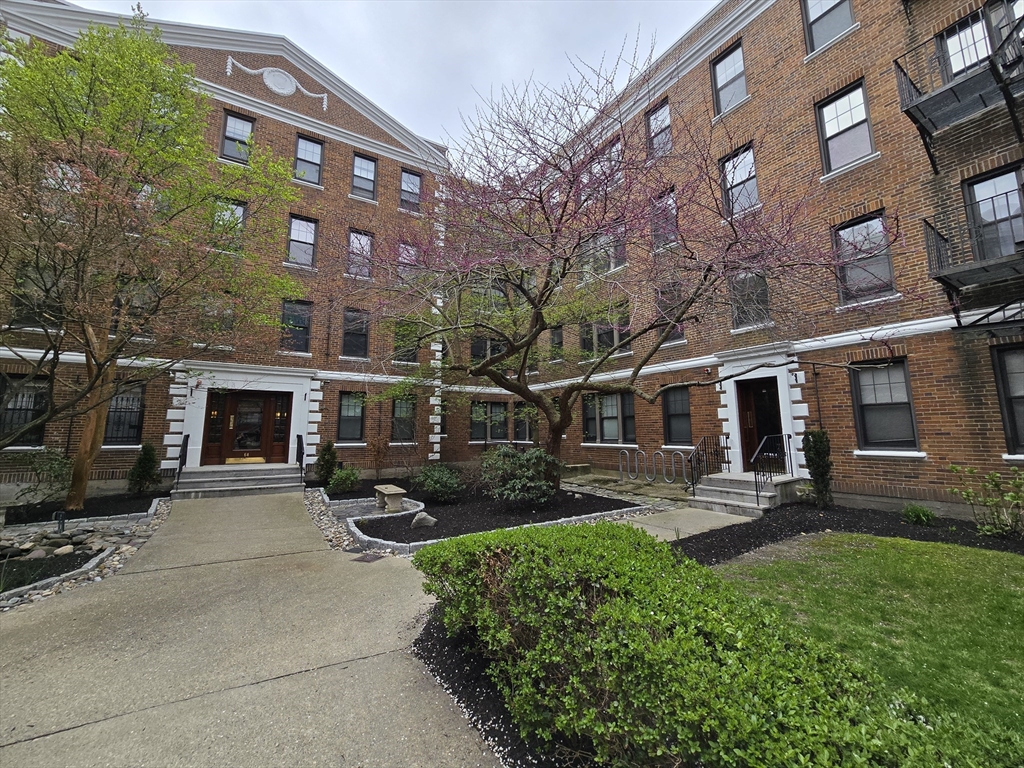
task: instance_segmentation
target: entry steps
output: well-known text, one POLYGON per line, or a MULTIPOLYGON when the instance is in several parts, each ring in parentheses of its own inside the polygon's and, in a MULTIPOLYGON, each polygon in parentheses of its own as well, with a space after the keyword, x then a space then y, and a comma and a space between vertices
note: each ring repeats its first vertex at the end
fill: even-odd
POLYGON ((759 498, 755 491, 754 472, 742 473, 719 473, 706 476, 701 479, 694 490, 694 495, 689 501, 690 505, 697 508, 755 518, 760 518, 767 509, 798 500, 796 488, 807 479, 786 475, 780 475, 767 482, 761 491, 759 498))
POLYGON ((304 488, 303 477, 297 464, 242 464, 203 466, 183 469, 170 495, 172 500, 294 492, 302 492, 304 488))

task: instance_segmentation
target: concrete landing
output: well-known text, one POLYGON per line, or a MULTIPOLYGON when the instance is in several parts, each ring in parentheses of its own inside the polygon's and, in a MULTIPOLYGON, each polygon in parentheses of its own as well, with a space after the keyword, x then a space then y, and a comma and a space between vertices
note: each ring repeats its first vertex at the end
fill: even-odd
POLYGON ((635 518, 626 522, 634 527, 639 528, 664 541, 669 541, 728 526, 750 522, 752 518, 688 507, 669 511, 659 512, 652 515, 635 518))

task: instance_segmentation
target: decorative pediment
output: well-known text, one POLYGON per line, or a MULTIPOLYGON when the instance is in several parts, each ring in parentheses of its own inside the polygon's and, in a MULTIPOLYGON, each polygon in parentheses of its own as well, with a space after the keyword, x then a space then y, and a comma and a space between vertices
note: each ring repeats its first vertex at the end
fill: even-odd
POLYGON ((308 97, 322 99, 322 108, 326 112, 328 93, 315 94, 307 90, 288 72, 280 68, 268 67, 257 69, 250 69, 234 59, 229 54, 227 58, 226 75, 231 76, 235 67, 247 74, 252 75, 262 74, 264 84, 272 92, 280 96, 291 96, 298 90, 308 97))

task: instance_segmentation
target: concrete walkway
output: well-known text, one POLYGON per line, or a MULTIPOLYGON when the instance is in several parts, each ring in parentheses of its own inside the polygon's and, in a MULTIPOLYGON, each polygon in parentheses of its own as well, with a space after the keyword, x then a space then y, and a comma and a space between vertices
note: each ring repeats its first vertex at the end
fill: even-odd
POLYGON ((13 767, 96 766, 419 766, 500 766, 496 758, 408 649, 430 600, 421 592, 419 575, 406 559, 386 558, 373 563, 354 562, 354 555, 329 550, 305 510, 299 493, 175 502, 169 519, 116 577, 0 616, 0 765, 13 767))
POLYGON ((643 530, 664 541, 671 541, 707 531, 743 523, 750 522, 752 518, 688 507, 682 507, 633 519, 627 521, 630 525, 643 530))

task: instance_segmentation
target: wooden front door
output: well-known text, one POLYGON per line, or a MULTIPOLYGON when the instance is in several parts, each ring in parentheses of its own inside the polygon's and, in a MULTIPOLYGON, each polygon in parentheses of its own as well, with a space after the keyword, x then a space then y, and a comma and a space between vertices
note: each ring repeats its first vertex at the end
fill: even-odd
POLYGON ((249 463, 285 463, 288 455, 291 395, 287 393, 237 391, 212 392, 208 393, 208 403, 201 464, 249 463))
POLYGON ((782 430, 777 378, 769 377, 736 382, 740 421, 740 436, 744 471, 752 471, 751 459, 763 439, 770 435, 781 434, 782 430))

